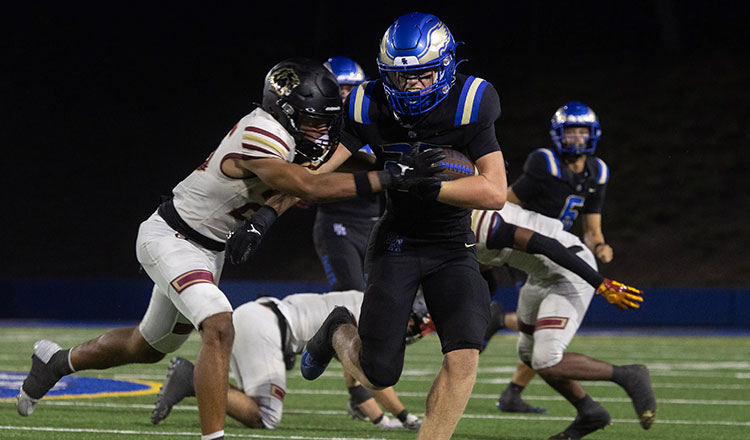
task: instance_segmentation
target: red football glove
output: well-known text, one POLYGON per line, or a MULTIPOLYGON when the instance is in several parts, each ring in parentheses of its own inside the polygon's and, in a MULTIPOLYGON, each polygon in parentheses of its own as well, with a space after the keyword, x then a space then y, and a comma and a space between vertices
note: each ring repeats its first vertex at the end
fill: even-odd
POLYGON ((596 293, 605 297, 607 301, 616 306, 622 310, 638 308, 640 307, 640 302, 643 302, 642 291, 638 289, 628 286, 616 281, 605 278, 601 285, 597 288, 596 293))

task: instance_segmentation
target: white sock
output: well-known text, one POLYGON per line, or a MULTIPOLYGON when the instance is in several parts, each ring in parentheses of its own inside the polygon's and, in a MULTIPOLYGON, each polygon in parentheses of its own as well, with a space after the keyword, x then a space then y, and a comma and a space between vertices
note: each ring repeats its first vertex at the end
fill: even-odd
POLYGON ((224 434, 224 430, 220 430, 209 434, 203 435, 202 434, 201 440, 212 440, 220 438, 223 438, 224 434))

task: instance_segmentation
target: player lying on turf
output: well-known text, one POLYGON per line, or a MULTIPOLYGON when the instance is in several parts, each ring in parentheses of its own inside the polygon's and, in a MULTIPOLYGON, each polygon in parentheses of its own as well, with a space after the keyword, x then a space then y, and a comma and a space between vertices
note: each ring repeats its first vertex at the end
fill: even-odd
POLYGON ((642 427, 648 430, 655 419, 656 403, 647 368, 642 365, 617 366, 579 354, 565 351, 577 330, 595 293, 603 295, 608 301, 622 310, 638 307, 642 299, 640 291, 598 275, 594 254, 575 236, 564 231, 559 221, 521 208, 513 203, 507 203, 501 211, 474 211, 472 226, 477 236, 477 255, 480 263, 493 266, 508 265, 525 272, 530 276, 520 292, 517 316, 520 332, 517 346, 519 357, 574 406, 578 413, 574 421, 563 431, 549 439, 578 439, 611 423, 611 417, 606 409, 590 397, 580 385, 579 380, 600 380, 611 381, 621 386, 630 397, 642 427), (560 265, 570 255, 560 254, 564 258, 556 263, 543 256, 536 255, 541 239, 542 243, 550 238, 582 259, 566 262, 566 267, 575 269, 575 273, 560 265), (580 260, 588 264, 588 270, 580 266, 580 260))
MULTIPOLYGON (((286 393, 286 370, 292 368, 295 354, 301 353, 305 344, 335 305, 347 307, 358 317, 363 297, 362 291, 351 290, 324 294, 306 293, 290 295, 281 300, 270 297, 263 297, 239 306, 233 313, 235 337, 230 359, 230 375, 238 386, 230 386, 227 393, 227 414, 250 428, 261 428, 274 429, 281 423, 284 397, 286 393)), ((369 420, 381 428, 406 428, 418 431, 421 422, 416 416, 408 412, 398 398, 392 387, 373 393, 376 400, 395 416, 394 420, 384 414, 369 391, 351 378, 347 378, 350 400, 347 411, 354 417, 369 420)), ((195 395, 193 380, 193 364, 189 361, 179 357, 172 360, 152 413, 152 423, 157 424, 168 416, 173 406, 185 398, 195 395)))

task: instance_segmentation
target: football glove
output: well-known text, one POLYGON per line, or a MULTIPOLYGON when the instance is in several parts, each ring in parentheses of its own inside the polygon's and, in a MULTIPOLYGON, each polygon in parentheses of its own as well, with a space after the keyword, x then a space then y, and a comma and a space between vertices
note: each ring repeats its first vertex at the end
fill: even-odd
POLYGON ((418 147, 415 146, 408 152, 401 157, 395 165, 378 173, 383 187, 401 190, 408 191, 411 186, 422 182, 427 179, 432 179, 444 170, 444 166, 435 164, 446 157, 444 151, 437 149, 427 149, 420 152, 418 147))
POLYGON ((638 289, 628 286, 616 281, 605 278, 599 286, 595 293, 604 296, 607 300, 609 302, 622 310, 639 308, 642 301, 643 303, 642 291, 638 289))
POLYGON ((278 215, 274 209, 266 205, 264 205, 249 218, 227 235, 226 252, 233 264, 241 264, 247 261, 250 255, 256 251, 265 233, 275 221, 278 215))

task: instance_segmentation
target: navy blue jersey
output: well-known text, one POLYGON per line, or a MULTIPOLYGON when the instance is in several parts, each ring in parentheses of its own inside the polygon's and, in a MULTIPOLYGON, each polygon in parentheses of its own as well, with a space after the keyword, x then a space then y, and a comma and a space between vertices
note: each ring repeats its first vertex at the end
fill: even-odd
MULTIPOLYGON (((382 167, 388 162, 397 160, 404 151, 408 151, 409 145, 418 143, 426 147, 433 146, 457 149, 474 161, 487 154, 501 150, 496 137, 494 124, 501 114, 498 94, 490 83, 479 78, 456 73, 456 81, 446 99, 426 114, 410 117, 395 114, 389 104, 380 80, 365 82, 354 89, 347 99, 348 116, 341 141, 350 151, 355 152, 368 143, 382 167)), ((438 238, 453 237, 470 229, 470 210, 432 201, 422 201, 402 191, 389 190, 387 194, 386 215, 390 217, 390 227, 392 231, 415 238, 438 238)))
POLYGON ((601 213, 605 196, 606 186, 609 176, 609 168, 603 160, 594 156, 587 156, 583 171, 575 174, 551 149, 540 148, 530 153, 524 165, 523 174, 510 186, 521 201, 521 206, 526 209, 561 220, 566 230, 571 228, 579 214, 601 213))

